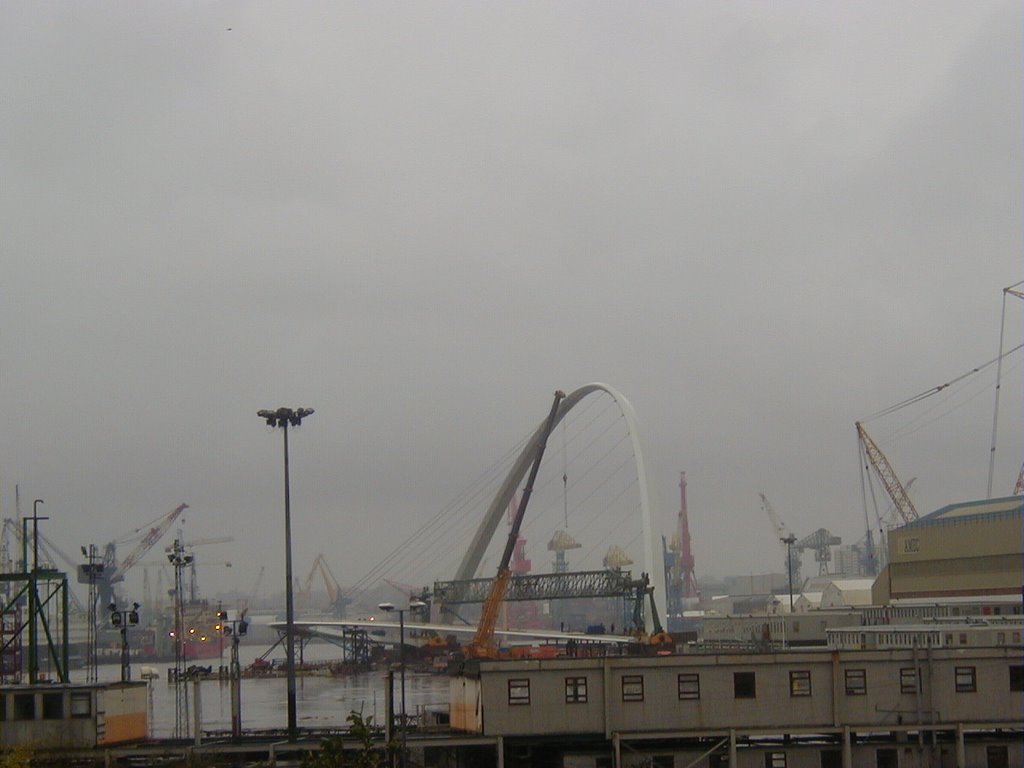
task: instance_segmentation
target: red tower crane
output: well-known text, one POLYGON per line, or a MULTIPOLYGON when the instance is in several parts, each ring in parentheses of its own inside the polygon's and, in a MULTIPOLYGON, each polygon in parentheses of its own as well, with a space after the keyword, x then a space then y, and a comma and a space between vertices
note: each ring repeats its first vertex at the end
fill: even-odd
POLYGON ((681 505, 678 520, 679 556, 678 562, 681 582, 681 594, 683 598, 696 598, 700 595, 694 572, 695 563, 692 549, 692 541, 689 529, 686 493, 686 481, 685 472, 680 472, 681 505))
MULTIPOLYGON (((540 616, 538 603, 534 601, 522 601, 505 605, 507 621, 510 627, 522 629, 539 629, 544 626, 540 616)), ((526 575, 532 571, 532 561, 526 557, 525 548, 527 541, 521 534, 517 536, 510 563, 510 569, 514 576, 526 575)), ((519 506, 519 498, 517 493, 510 502, 507 517, 509 529, 513 526, 516 512, 519 506)))

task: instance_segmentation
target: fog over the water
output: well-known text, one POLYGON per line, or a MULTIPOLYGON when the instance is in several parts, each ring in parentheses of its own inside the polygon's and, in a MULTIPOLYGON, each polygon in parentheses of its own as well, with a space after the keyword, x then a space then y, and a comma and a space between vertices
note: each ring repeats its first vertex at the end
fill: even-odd
MULTIPOLYGON (((263 564, 266 591, 284 584, 281 436, 256 419, 257 409, 306 405, 317 412, 290 437, 296 575, 322 551, 342 584, 357 580, 397 543, 458 496, 545 416, 554 390, 606 381, 629 397, 640 421, 665 533, 675 525, 679 470, 686 470, 697 576, 780 570, 779 550, 756 495, 762 491, 798 535, 826 526, 852 543, 865 529, 854 422, 996 357, 1005 288, 1024 279, 1022 217, 1022 5, 1018 2, 869 2, 507 3, 0 3, 0 512, 13 517, 17 483, 24 513, 41 497, 44 532, 68 552, 121 537, 187 501, 185 538, 234 536, 201 556, 234 563, 206 579, 205 591, 249 590, 263 564)), ((986 494, 995 387, 994 365, 928 401, 867 424, 924 512, 986 494)), ((1022 462, 1021 352, 1004 360, 994 494, 1009 495, 1022 462)), ((1024 302, 1010 295, 1005 307, 1007 350, 1023 341, 1024 302)), ((535 564, 550 560, 542 538, 533 538, 535 564)))

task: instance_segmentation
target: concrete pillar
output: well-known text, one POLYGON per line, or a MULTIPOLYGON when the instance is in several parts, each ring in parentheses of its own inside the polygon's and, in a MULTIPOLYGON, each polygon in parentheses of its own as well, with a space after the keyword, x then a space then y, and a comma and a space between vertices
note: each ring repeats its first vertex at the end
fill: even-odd
POLYGON ((728 759, 730 768, 736 768, 737 762, 736 733, 734 729, 730 729, 729 734, 729 744, 728 759))
POLYGON ((619 733, 612 733, 613 753, 613 768, 621 768, 621 743, 619 733))
POLYGON ((964 737, 963 725, 958 722, 956 730, 956 764, 957 768, 965 768, 967 767, 965 746, 964 737))
POLYGON ((497 768, 504 768, 504 748, 503 737, 498 736, 496 742, 497 768))
POLYGON ((843 768, 853 768, 852 753, 852 744, 850 728, 846 725, 843 730, 842 762, 843 768))

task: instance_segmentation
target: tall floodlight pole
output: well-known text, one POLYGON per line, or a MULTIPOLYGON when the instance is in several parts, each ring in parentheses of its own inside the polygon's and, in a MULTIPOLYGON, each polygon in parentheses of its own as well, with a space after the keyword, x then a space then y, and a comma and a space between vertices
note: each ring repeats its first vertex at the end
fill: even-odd
POLYGON ((97 643, 97 591, 96 584, 97 578, 104 572, 104 564, 97 561, 97 547, 91 543, 88 547, 81 546, 82 555, 88 558, 88 562, 81 567, 88 579, 89 586, 87 640, 87 682, 96 682, 98 678, 97 643))
POLYGON ((183 571, 192 564, 194 556, 185 552, 179 533, 167 555, 169 563, 173 566, 175 575, 174 598, 174 629, 173 633, 175 653, 174 683, 175 687, 175 724, 174 737, 179 738, 188 738, 190 723, 188 713, 188 691, 185 672, 184 619, 183 586, 183 571))
POLYGON ((286 654, 288 733, 288 739, 291 743, 297 740, 297 720, 296 697, 294 611, 293 590, 291 530, 288 431, 289 426, 298 427, 303 419, 313 414, 314 410, 310 408, 293 409, 284 407, 273 410, 261 410, 256 414, 272 427, 281 427, 283 434, 284 456, 284 500, 285 522, 286 570, 286 654))
POLYGON ((789 595, 790 613, 792 613, 794 605, 793 596, 793 574, 792 551, 792 546, 796 541, 795 535, 792 534, 779 540, 787 545, 787 565, 788 575, 789 595))

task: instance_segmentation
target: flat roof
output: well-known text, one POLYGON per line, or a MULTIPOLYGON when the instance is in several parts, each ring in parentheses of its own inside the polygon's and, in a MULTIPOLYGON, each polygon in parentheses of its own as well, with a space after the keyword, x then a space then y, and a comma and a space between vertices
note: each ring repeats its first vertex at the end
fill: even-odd
POLYGON ((961 502, 948 505, 903 526, 905 528, 920 527, 957 521, 966 521, 972 519, 993 518, 1024 514, 1024 496, 1012 496, 1007 497, 961 502))

